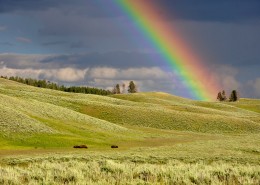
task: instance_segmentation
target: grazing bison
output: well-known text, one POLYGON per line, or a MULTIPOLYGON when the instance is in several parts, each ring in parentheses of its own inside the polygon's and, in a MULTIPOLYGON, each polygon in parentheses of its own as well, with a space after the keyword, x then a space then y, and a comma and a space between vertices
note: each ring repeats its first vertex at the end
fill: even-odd
POLYGON ((118 148, 118 146, 116 145, 112 145, 111 148, 118 148))
POLYGON ((85 145, 76 145, 72 148, 89 148, 85 145))

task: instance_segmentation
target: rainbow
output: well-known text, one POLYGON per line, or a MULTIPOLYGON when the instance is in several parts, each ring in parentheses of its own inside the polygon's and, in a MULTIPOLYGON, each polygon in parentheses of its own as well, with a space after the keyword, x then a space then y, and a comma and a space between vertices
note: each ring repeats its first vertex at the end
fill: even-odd
POLYGON ((201 64, 201 59, 194 54, 185 44, 184 40, 181 39, 180 34, 175 31, 172 26, 166 23, 165 19, 158 11, 158 5, 152 1, 144 0, 115 0, 116 3, 119 7, 136 26, 139 31, 146 37, 153 46, 160 54, 163 61, 167 63, 170 67, 178 76, 182 83, 186 88, 189 93, 193 99, 202 100, 216 100, 216 95, 219 90, 218 86, 215 81, 206 69, 206 67, 201 64))

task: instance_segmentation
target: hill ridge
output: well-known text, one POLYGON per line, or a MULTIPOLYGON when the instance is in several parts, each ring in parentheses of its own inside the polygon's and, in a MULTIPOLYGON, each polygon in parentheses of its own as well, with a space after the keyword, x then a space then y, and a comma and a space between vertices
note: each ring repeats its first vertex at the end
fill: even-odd
POLYGON ((120 140, 140 140, 140 134, 145 137, 148 127, 155 129, 159 134, 162 128, 172 132, 179 131, 185 131, 197 133, 220 134, 236 134, 259 133, 260 129, 260 113, 258 113, 259 101, 247 99, 236 103, 230 103, 206 102, 191 100, 160 92, 154 92, 105 96, 69 93, 47 89, 38 88, 29 86, 0 78, 0 112, 1 116, 0 121, 0 149, 6 139, 15 145, 24 145, 29 146, 42 145, 48 147, 53 147, 70 146, 77 142, 82 143, 87 142, 96 145, 105 145, 120 140), (26 129, 30 130, 30 135, 26 134, 26 129), (46 130, 46 132, 41 132, 37 130, 46 130), (20 123, 20 127, 16 126, 20 123))

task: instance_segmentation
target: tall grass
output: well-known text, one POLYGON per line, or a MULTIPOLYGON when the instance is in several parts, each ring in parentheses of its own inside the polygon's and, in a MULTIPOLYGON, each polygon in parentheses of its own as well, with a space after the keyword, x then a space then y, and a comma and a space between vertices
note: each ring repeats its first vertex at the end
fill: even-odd
POLYGON ((120 161, 112 159, 96 158, 92 157, 76 158, 72 156, 67 158, 65 157, 58 159, 50 158, 43 158, 35 162, 23 162, 19 163, 19 159, 16 163, 11 163, 0 166, 0 184, 256 184, 256 185, 260 183, 260 168, 256 165, 249 165, 233 163, 228 163, 225 161, 220 161, 209 163, 201 161, 193 163, 186 163, 182 161, 175 160, 163 161, 155 163, 148 160, 144 162, 130 161, 120 161))

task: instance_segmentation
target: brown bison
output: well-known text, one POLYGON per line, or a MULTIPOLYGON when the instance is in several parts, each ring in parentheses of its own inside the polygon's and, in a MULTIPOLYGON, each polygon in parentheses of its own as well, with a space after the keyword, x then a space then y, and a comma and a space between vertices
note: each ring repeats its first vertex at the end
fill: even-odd
POLYGON ((111 148, 118 148, 118 146, 116 145, 112 145, 111 148))
POLYGON ((85 145, 76 145, 72 148, 87 148, 85 149, 89 148, 85 145))

